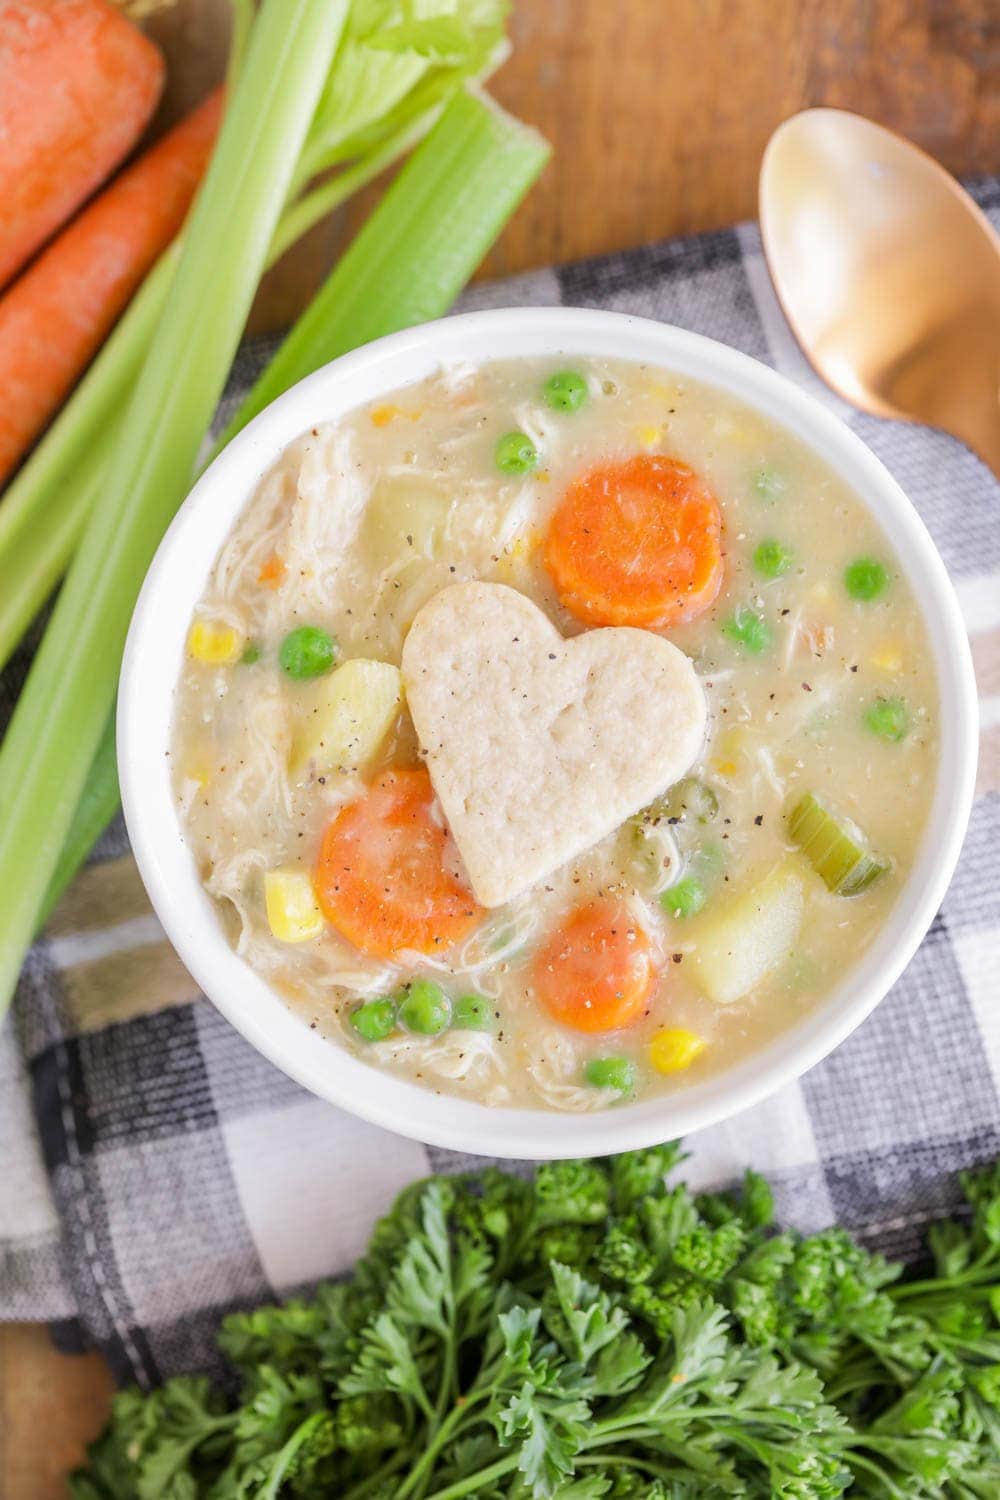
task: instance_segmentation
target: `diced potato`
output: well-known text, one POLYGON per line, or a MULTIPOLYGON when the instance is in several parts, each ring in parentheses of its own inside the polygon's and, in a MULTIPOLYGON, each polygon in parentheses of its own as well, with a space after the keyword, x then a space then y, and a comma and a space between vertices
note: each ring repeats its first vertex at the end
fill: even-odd
POLYGON ((438 556, 446 536, 451 497, 425 482, 392 478, 380 482, 368 505, 364 523, 364 539, 378 567, 385 567, 402 557, 433 559, 438 556))
POLYGON ((303 694, 291 749, 290 770, 295 775, 310 765, 319 773, 335 769, 353 770, 362 767, 376 752, 395 722, 402 703, 402 678, 398 668, 388 663, 369 659, 358 658, 346 661, 327 677, 321 679, 303 694))
POLYGON ((318 936, 324 926, 324 919, 316 899, 311 879, 304 870, 275 869, 264 874, 265 909, 271 932, 278 940, 289 943, 300 943, 318 936))
POLYGON ((207 664, 222 665, 235 661, 242 652, 243 638, 240 632, 232 627, 219 622, 197 618, 190 627, 187 643, 188 653, 194 659, 207 664))
POLYGON ((695 1033, 684 1028, 664 1028, 656 1032, 649 1045, 649 1057, 654 1068, 661 1073, 670 1074, 686 1070, 704 1050, 707 1044, 704 1039, 695 1033))
POLYGON ((745 996, 792 949, 801 923, 805 899, 805 876, 793 862, 786 861, 773 868, 758 884, 711 915, 706 916, 692 934, 694 940, 693 979, 716 1003, 729 1004, 745 996))

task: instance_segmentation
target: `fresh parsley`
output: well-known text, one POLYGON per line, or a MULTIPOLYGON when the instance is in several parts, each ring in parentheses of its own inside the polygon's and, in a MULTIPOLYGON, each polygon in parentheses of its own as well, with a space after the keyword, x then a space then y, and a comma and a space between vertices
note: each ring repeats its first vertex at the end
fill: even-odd
POLYGON ((929 1272, 916 1280, 835 1228, 807 1237, 772 1228, 772 1194, 763 1178, 748 1172, 741 1191, 697 1196, 668 1181, 680 1149, 668 1146, 607 1160, 543 1165, 531 1181, 495 1170, 410 1186, 374 1231, 368 1253, 347 1282, 319 1287, 313 1300, 231 1315, 218 1339, 239 1380, 235 1398, 199 1378, 178 1378, 146 1397, 129 1390, 117 1397, 110 1425, 69 1485, 77 1500, 320 1500, 727 1500, 833 1500, 841 1494, 878 1500, 994 1500, 1000 1493, 1000 1165, 962 1175, 968 1215, 936 1224, 929 1234, 929 1272))

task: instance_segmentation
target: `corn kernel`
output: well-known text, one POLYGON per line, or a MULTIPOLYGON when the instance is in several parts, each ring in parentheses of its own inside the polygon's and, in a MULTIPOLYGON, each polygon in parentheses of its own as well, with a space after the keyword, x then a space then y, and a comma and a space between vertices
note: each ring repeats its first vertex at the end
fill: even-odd
POLYGON ((370 417, 372 424, 377 428, 385 427, 397 416, 401 414, 400 407, 390 404, 385 404, 374 408, 371 412, 370 417))
POLYGON ((882 645, 869 659, 870 664, 880 670, 890 674, 895 674, 901 671, 903 663, 900 651, 894 645, 886 643, 882 645))
POLYGON ((682 1028, 663 1028, 655 1034, 649 1046, 649 1054, 652 1065, 661 1073, 670 1074, 685 1070, 691 1065, 706 1047, 704 1039, 689 1030, 682 1028))
POLYGON ((257 581, 265 587, 277 588, 283 580, 286 572, 286 566, 282 558, 276 554, 272 554, 265 561, 259 569, 257 581))
POLYGON ((235 661, 242 651, 243 637, 236 629, 220 623, 207 620, 195 620, 190 628, 187 644, 189 655, 200 662, 217 665, 235 661))
POLYGON ((394 404, 384 404, 373 409, 370 415, 370 419, 373 425, 378 428, 384 427, 398 417, 405 417, 413 421, 418 420, 422 414, 422 408, 405 409, 394 404))
POLYGON ((190 764, 185 770, 185 779, 195 782, 199 787, 204 788, 210 783, 212 776, 209 766, 203 761, 197 761, 190 764))
POLYGON ((283 942, 298 943, 314 938, 323 930, 324 920, 316 899, 311 880, 304 871, 279 869, 266 872, 264 878, 265 907, 269 926, 274 937, 283 942))
POLYGON ((730 777, 737 775, 740 761, 745 757, 747 750, 747 738, 745 730, 739 726, 735 726, 721 733, 714 747, 717 753, 711 764, 712 768, 719 775, 730 777))
POLYGON ((648 450, 653 448, 662 441, 663 433, 662 427, 647 425, 641 425, 634 429, 636 439, 642 447, 648 450))

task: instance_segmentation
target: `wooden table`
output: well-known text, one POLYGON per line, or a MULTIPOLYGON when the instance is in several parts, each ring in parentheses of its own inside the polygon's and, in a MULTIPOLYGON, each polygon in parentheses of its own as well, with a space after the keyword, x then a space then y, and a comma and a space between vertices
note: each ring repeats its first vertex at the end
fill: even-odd
MULTIPOLYGON (((754 214, 757 172, 764 144, 777 123, 802 107, 823 103, 857 110, 907 133, 958 173, 1000 170, 1000 32, 993 0, 743 0, 514 0, 514 56, 494 81, 494 93, 503 104, 541 129, 554 145, 554 161, 485 263, 482 274, 499 275, 679 233, 722 225, 754 214)), ((12 1328, 0 1333, 0 1494, 7 1500, 46 1500, 64 1493, 59 1477, 102 1422, 110 1392, 109 1378, 97 1356, 70 1358, 56 1354, 42 1329, 12 1328)), ((220 73, 225 48, 227 0, 180 0, 146 23, 170 56, 171 82, 164 108, 168 117, 197 98, 220 73)), ((253 315, 255 328, 282 327, 296 314, 365 208, 361 203, 342 221, 321 227, 269 277, 253 315)))

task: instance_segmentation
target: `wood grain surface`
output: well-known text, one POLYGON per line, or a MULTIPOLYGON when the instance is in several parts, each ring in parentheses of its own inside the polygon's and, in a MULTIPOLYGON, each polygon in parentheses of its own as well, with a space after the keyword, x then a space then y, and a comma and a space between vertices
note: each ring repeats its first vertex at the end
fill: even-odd
MULTIPOLYGON (((500 275, 753 216, 760 154, 772 129, 790 114, 808 105, 829 104, 859 111, 906 133, 958 173, 1000 170, 1000 10, 995 0, 616 0, 514 0, 514 55, 492 85, 498 100, 543 131, 554 146, 554 161, 481 269, 484 275, 500 275)), ((51 1500, 66 1493, 59 1477, 101 1423, 111 1384, 98 1358, 57 1355, 42 1328, 0 1330, 0 1495, 5 1500, 51 1500)), ((145 25, 169 54, 170 78, 161 124, 199 97, 221 73, 226 44, 228 0, 179 0, 152 15, 145 25)), ((283 327, 303 305, 367 205, 362 202, 337 222, 321 226, 269 276, 254 311, 255 329, 283 327)))

